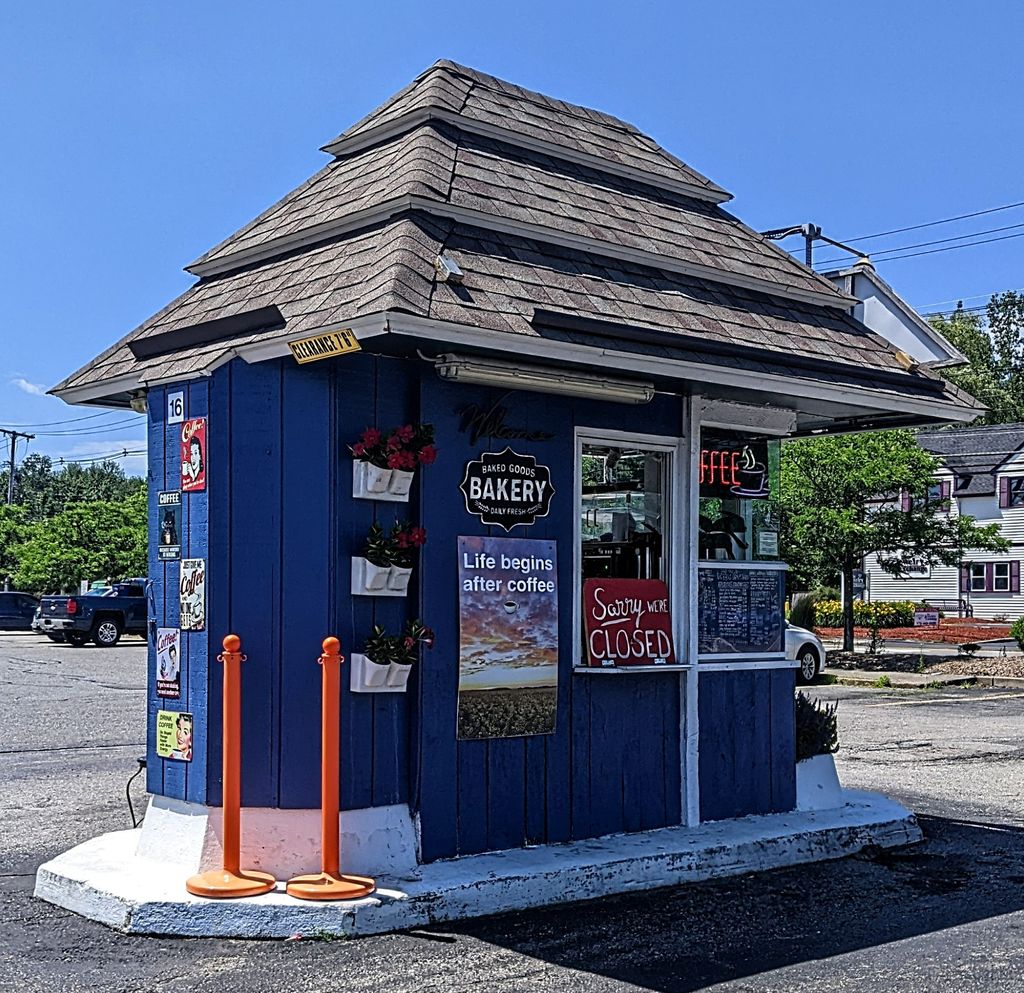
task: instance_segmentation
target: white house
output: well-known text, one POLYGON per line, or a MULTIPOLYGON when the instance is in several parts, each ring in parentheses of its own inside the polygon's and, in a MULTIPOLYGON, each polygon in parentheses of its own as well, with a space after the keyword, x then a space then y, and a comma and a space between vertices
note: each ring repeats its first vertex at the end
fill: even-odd
POLYGON ((1005 554, 964 549, 960 566, 928 566, 924 563, 905 577, 897 578, 882 571, 875 555, 868 556, 864 563, 866 597, 873 600, 924 600, 948 610, 962 609, 980 618, 1013 620, 1024 615, 1024 596, 1021 592, 1020 564, 1024 556, 1024 424, 1016 424, 919 432, 920 445, 943 460, 931 498, 949 499, 948 513, 970 515, 979 524, 997 523, 1011 545, 1005 554))

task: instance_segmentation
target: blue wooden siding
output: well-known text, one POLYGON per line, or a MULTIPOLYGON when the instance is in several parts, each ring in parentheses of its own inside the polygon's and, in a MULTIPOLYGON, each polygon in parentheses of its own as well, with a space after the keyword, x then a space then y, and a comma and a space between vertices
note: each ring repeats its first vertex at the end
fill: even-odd
MULTIPOLYGON (((224 633, 235 632, 243 638, 243 803, 248 806, 317 807, 320 797, 320 643, 329 633, 341 637, 344 655, 359 650, 375 622, 394 630, 409 616, 419 615, 437 631, 436 646, 424 655, 406 694, 352 694, 343 674, 341 709, 341 802, 345 810, 406 801, 420 817, 424 860, 680 823, 680 673, 609 676, 573 674, 574 427, 625 430, 675 437, 681 420, 679 399, 661 396, 643 409, 533 394, 511 395, 506 401, 510 426, 554 433, 549 441, 483 439, 474 444, 459 430, 460 410, 468 401, 491 405, 502 393, 443 384, 424 363, 366 353, 300 367, 290 359, 249 365, 237 359, 188 389, 188 416, 209 416, 207 493, 183 496, 183 556, 207 559, 207 632, 183 635, 182 702, 163 702, 164 709, 190 709, 195 716, 195 758, 191 766, 155 759, 152 716, 161 704, 150 689, 150 790, 213 805, 220 802, 221 667, 215 660, 224 633), (555 494, 549 517, 510 536, 557 539, 561 623, 557 727, 553 735, 475 742, 457 742, 458 628, 457 535, 495 533, 466 512, 458 488, 467 460, 508 445, 550 466, 555 494), (436 425, 439 461, 418 473, 409 504, 352 500, 352 458, 347 448, 368 425, 385 429, 419 419, 436 425), (350 558, 359 554, 372 521, 406 520, 426 526, 429 538, 407 599, 351 596, 350 558)), ((793 807, 792 673, 701 674, 701 808, 706 818, 793 807)), ((168 388, 150 391, 151 519, 156 520, 156 491, 177 488, 179 427, 163 424, 168 388)), ((179 563, 158 563, 150 551, 159 625, 177 623, 179 563)), ((151 649, 150 686, 156 685, 151 649)))
POLYGON ((699 757, 700 815, 702 820, 716 820, 747 815, 789 811, 795 807, 795 746, 794 669, 762 670, 702 671, 699 677, 699 757))

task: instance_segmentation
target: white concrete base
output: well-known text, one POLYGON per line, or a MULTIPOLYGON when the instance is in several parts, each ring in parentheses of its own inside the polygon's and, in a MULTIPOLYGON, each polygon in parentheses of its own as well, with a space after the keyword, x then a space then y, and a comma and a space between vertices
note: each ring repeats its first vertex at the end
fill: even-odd
POLYGON ((899 804, 877 794, 845 790, 843 808, 826 811, 770 815, 602 838, 594 840, 478 855, 420 866, 421 879, 404 884, 386 876, 378 877, 379 889, 368 898, 331 904, 298 901, 283 893, 283 882, 272 894, 243 900, 217 901, 190 896, 183 887, 187 874, 179 865, 149 860, 137 854, 139 831, 116 832, 95 838, 39 867, 35 896, 126 932, 164 935, 277 938, 323 932, 353 936, 393 931, 499 912, 580 900, 846 856, 870 845, 892 847, 920 841, 922 835, 913 815, 899 804))
MULTIPOLYGON (((222 809, 153 795, 141 829, 131 834, 138 838, 134 856, 146 862, 173 864, 183 878, 222 865, 222 809)), ((321 815, 318 809, 245 808, 241 815, 241 850, 242 866, 267 872, 280 879, 320 870, 321 815)), ((381 874, 404 881, 419 878, 416 829, 407 805, 399 804, 343 812, 340 818, 340 842, 344 857, 344 871, 376 877, 381 874)))
POLYGON ((801 761, 796 764, 797 811, 806 811, 834 809, 843 805, 844 801, 833 754, 821 754, 801 761))

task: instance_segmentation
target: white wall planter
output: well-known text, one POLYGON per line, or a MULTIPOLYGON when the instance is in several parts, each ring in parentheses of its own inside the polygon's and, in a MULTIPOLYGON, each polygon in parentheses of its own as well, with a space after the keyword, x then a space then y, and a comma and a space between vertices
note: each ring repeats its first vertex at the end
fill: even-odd
POLYGON ((390 665, 386 683, 389 688, 399 688, 403 690, 406 688, 412 668, 412 664, 404 664, 393 662, 390 665))
POLYGON ((411 575, 411 570, 402 570, 393 566, 385 567, 377 566, 363 557, 353 557, 351 561, 351 591, 353 595, 405 597, 408 591, 409 575, 396 575, 396 573, 407 573, 411 575))
POLYGON ((392 470, 392 475, 388 487, 388 493, 396 497, 403 497, 407 499, 413 481, 415 477, 414 471, 400 470, 392 470))
POLYGON ((844 806, 843 792, 840 785, 832 754, 823 754, 806 759, 796 764, 796 777, 797 811, 807 811, 834 809, 844 806))
POLYGON ((412 568, 408 568, 393 566, 390 569, 387 581, 387 588, 389 591, 398 592, 403 594, 407 593, 408 587, 412 573, 412 568))
POLYGON ((409 502, 409 485, 404 482, 394 483, 395 475, 410 475, 398 470, 385 469, 361 460, 353 460, 353 498, 395 502, 409 502), (393 484, 399 488, 404 485, 404 492, 392 491, 393 484))
POLYGON ((380 665, 363 654, 353 653, 349 658, 350 672, 350 690, 354 693, 405 693, 408 673, 405 674, 405 680, 399 685, 389 685, 392 664, 380 665))

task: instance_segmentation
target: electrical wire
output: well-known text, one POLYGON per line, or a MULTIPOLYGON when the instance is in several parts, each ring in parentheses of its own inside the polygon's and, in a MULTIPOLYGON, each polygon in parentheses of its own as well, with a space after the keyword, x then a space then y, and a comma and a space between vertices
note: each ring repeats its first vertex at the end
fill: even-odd
POLYGON ((46 427, 73 423, 108 416, 119 416, 123 414, 124 410, 110 410, 81 417, 61 420, 50 422, 28 422, 5 424, 4 427, 12 428, 19 427, 46 427))
POLYGON ((76 436, 101 434, 113 431, 120 431, 126 425, 142 424, 138 418, 128 418, 123 420, 109 423, 100 426, 54 431, 36 431, 36 437, 76 436))
POLYGON ((901 233, 937 226, 957 221, 1013 209, 1024 206, 1024 201, 1014 203, 972 212, 932 221, 853 238, 848 237, 836 239, 848 243, 854 243, 866 241, 901 233))
MULTIPOLYGON (((935 248, 919 252, 910 252, 883 258, 873 258, 872 260, 886 263, 903 259, 947 252, 955 250, 1024 237, 1024 231, 1019 233, 981 240, 960 245, 952 245, 941 248, 935 248)), ((823 260, 815 264, 815 268, 820 265, 824 266, 832 263, 850 260, 837 257, 838 258, 823 260)), ((963 237, 972 237, 972 235, 964 235, 963 237)), ((899 251, 898 248, 891 251, 899 251)))
POLYGON ((93 463, 97 462, 114 461, 137 456, 141 456, 146 454, 146 450, 131 450, 123 449, 117 452, 93 457, 73 458, 59 457, 49 456, 51 461, 60 465, 93 463))

